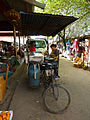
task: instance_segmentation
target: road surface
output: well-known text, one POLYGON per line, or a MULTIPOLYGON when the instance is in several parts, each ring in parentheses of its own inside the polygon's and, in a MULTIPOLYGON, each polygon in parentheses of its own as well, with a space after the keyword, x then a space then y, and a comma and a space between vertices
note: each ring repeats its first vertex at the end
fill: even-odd
POLYGON ((25 72, 22 74, 20 74, 20 79, 21 81, 17 87, 14 95, 9 109, 14 111, 14 116, 13 120, 90 120, 90 72, 82 69, 76 68, 74 68, 72 62, 68 61, 67 59, 61 58, 60 60, 59 73, 61 77, 60 79, 60 83, 61 83, 70 91, 71 95, 71 103, 69 108, 62 114, 52 114, 47 112, 44 107, 42 101, 42 88, 34 89, 30 89, 28 86, 28 78, 26 72, 25 72))

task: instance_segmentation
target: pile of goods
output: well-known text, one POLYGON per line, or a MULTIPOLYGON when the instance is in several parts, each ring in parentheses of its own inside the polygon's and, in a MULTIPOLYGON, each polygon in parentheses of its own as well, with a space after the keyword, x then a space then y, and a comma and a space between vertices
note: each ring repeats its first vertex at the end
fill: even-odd
MULTIPOLYGON (((2 66, 4 64, 8 64, 10 69, 8 69, 12 72, 15 72, 16 69, 20 64, 19 60, 20 61, 19 59, 21 58, 17 58, 14 56, 10 56, 12 57, 8 58, 4 56, 1 58, 0 67, 2 63, 2 66)), ((1 70, 0 68, 0 72, 3 72, 3 68, 4 70, 3 66, 1 70)))
POLYGON ((74 63, 73 63, 75 67, 83 67, 83 60, 81 58, 77 57, 76 58, 74 61, 74 63))
POLYGON ((13 112, 11 111, 0 111, 0 120, 12 120, 13 114, 13 112))

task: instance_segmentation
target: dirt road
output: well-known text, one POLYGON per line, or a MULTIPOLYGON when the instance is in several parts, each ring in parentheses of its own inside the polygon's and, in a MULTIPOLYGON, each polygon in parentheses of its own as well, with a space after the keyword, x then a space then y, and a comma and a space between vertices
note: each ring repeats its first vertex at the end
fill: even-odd
POLYGON ((27 73, 25 73, 19 76, 22 81, 18 86, 13 97, 10 107, 10 109, 14 111, 14 116, 13 120, 90 120, 90 73, 89 71, 85 71, 81 69, 75 68, 73 66, 71 62, 65 59, 61 58, 60 61, 60 68, 59 72, 61 77, 60 80, 60 81, 64 86, 68 88, 71 94, 71 104, 69 108, 62 114, 52 114, 47 112, 44 107, 42 101, 42 89, 40 88, 36 89, 32 89, 28 88, 28 78, 26 74, 27 73))

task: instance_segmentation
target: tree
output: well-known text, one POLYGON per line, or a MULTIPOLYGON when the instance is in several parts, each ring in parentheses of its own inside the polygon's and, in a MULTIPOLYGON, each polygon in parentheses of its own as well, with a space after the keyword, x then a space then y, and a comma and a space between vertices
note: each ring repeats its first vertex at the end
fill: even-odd
POLYGON ((54 14, 65 15, 69 15, 77 17, 81 17, 84 16, 89 13, 90 9, 90 4, 85 0, 38 0, 38 1, 43 3, 46 4, 45 10, 43 11, 38 8, 38 9, 35 10, 38 12, 40 12, 54 14))

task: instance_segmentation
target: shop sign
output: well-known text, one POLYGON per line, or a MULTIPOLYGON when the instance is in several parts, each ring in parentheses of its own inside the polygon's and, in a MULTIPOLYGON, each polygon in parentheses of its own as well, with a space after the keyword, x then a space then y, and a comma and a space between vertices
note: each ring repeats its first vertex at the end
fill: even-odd
POLYGON ((19 22, 20 18, 20 13, 14 10, 15 9, 10 9, 12 10, 6 12, 6 15, 8 19, 11 23, 16 24, 19 22))

